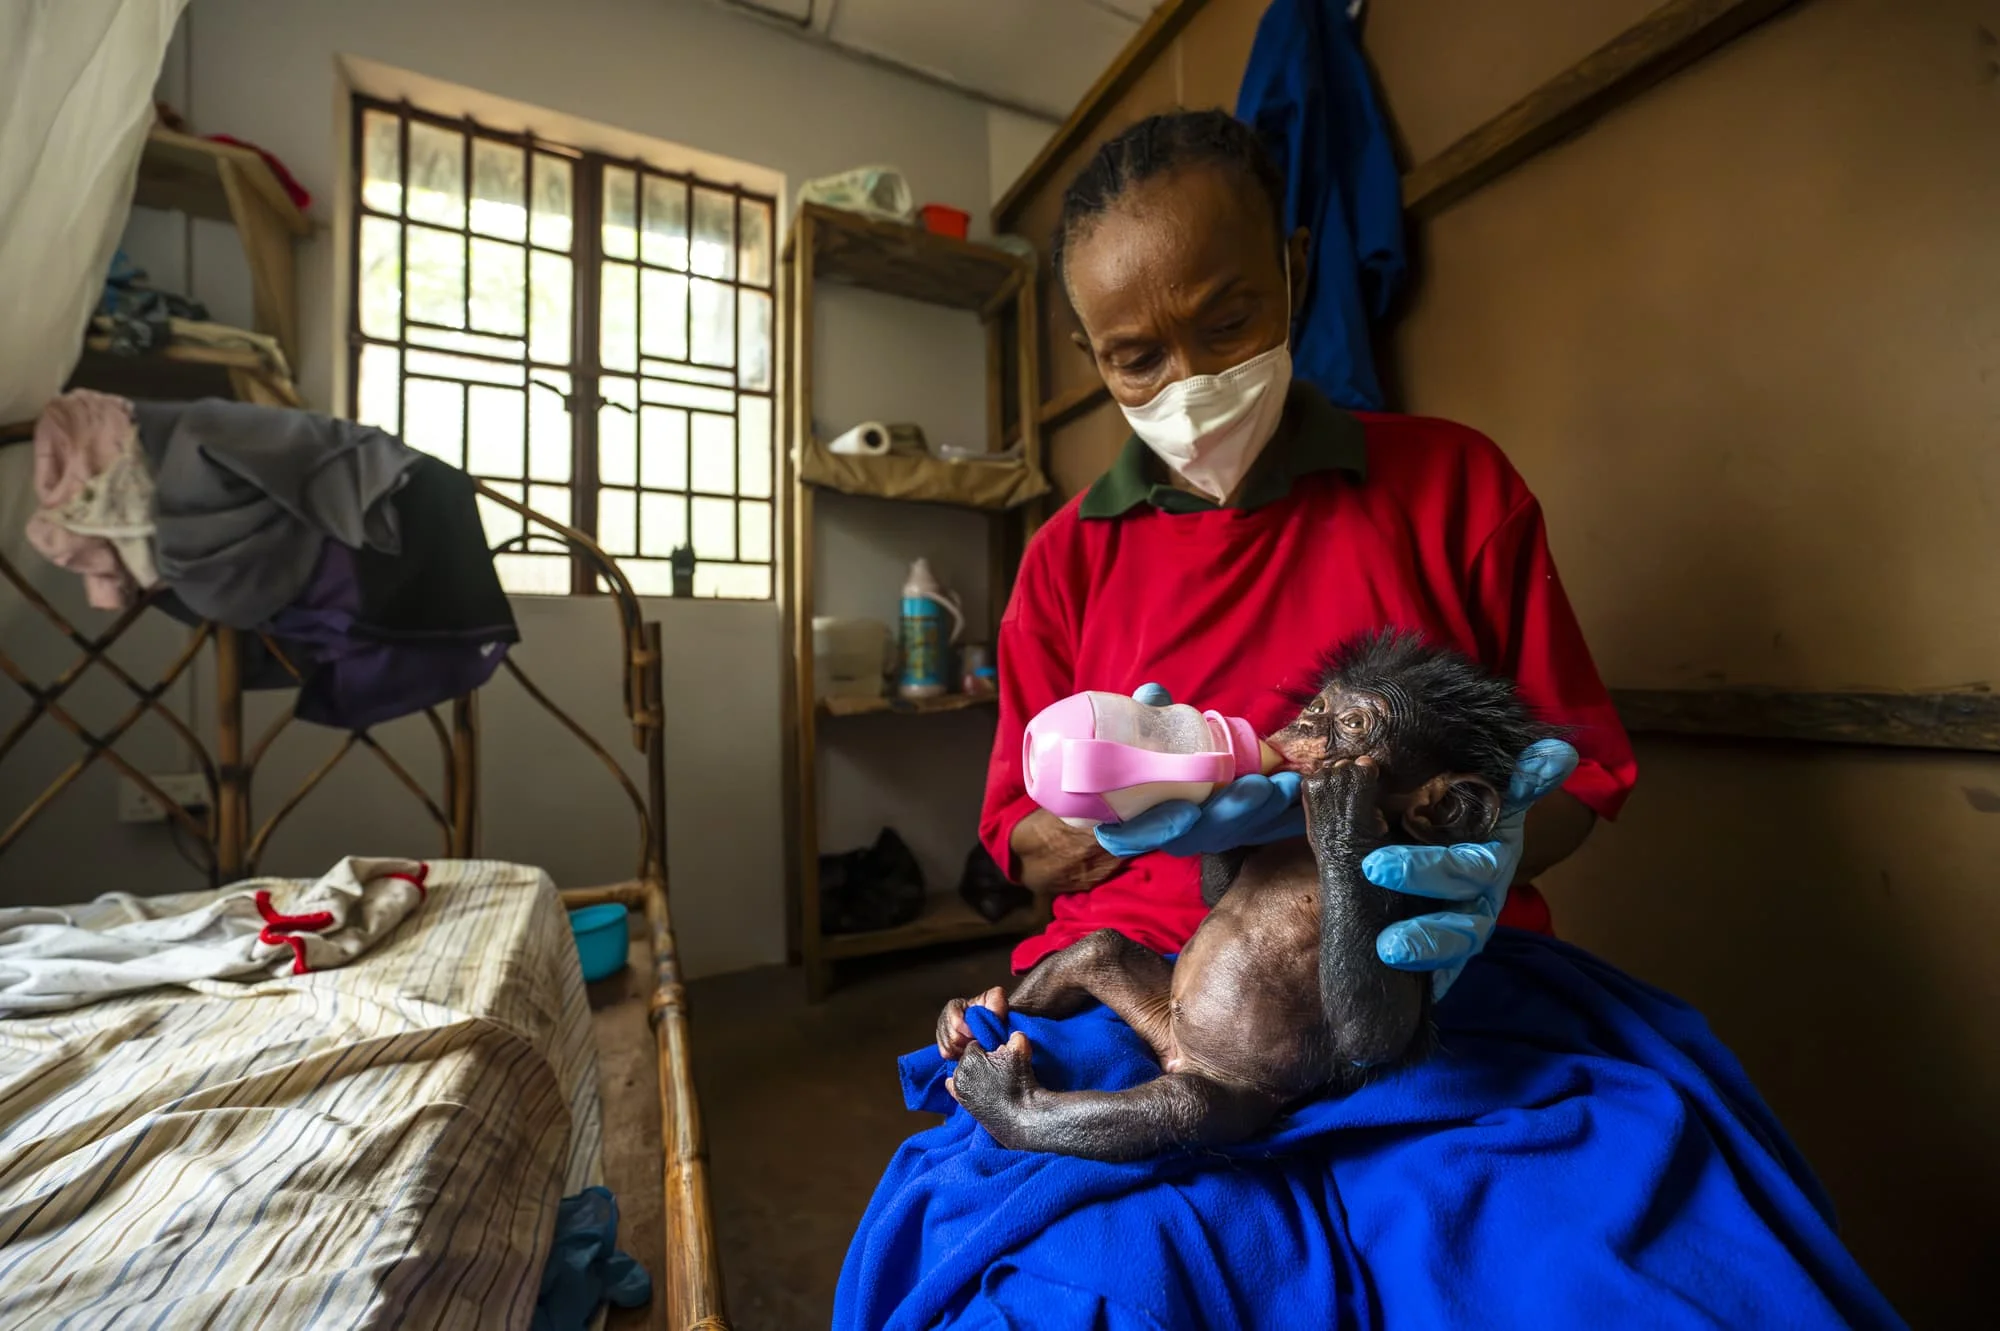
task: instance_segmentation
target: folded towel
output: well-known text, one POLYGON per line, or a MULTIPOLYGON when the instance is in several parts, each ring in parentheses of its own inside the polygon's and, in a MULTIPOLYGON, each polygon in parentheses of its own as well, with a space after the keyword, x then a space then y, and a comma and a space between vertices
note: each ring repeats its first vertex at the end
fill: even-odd
MULTIPOLYGON (((1001 1148, 943 1089, 953 1066, 928 1048, 900 1062, 907 1104, 950 1116, 899 1149, 858 1228, 840 1277, 833 1324, 844 1331, 885 1328, 1274 1328, 1899 1327, 1902 1323, 1836 1238, 1831 1204, 1740 1066, 1691 1007, 1562 942, 1502 928, 1438 1008, 1442 1050, 1425 1063, 1295 1110, 1250 1144, 1116 1165, 1001 1148)), ((974 1037, 989 1049, 1018 1029, 1032 1041, 1037 1078, 1049 1089, 1123 1089, 1159 1075, 1148 1048, 1105 1008, 1057 1021, 971 1010, 974 1037)))
POLYGON ((345 964, 385 939, 424 900, 427 866, 417 861, 347 857, 310 885, 277 878, 250 879, 217 891, 148 898, 113 892, 100 898, 90 924, 80 924, 71 910, 54 907, 0 908, 0 1018, 66 1009, 154 987, 216 981, 253 981, 325 970, 345 964))

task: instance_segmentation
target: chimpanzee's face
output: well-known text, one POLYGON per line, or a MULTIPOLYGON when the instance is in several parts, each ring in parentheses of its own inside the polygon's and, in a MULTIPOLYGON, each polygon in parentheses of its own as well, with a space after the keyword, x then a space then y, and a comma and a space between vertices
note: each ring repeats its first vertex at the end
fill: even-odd
POLYGON ((1336 760, 1368 757, 1381 771, 1379 807, 1387 830, 1405 840, 1446 843, 1487 839, 1499 811, 1499 796, 1490 783, 1476 775, 1453 770, 1444 718, 1387 679, 1375 687, 1357 687, 1335 677, 1310 699, 1292 723, 1269 738, 1291 767, 1307 775, 1336 760))
POLYGON ((1336 682, 1321 690, 1289 725, 1270 738, 1272 743, 1284 754, 1289 764, 1307 775, 1326 763, 1342 758, 1371 757, 1383 771, 1385 783, 1398 780, 1396 754, 1398 732, 1404 728, 1388 700, 1376 692, 1348 688, 1336 682))

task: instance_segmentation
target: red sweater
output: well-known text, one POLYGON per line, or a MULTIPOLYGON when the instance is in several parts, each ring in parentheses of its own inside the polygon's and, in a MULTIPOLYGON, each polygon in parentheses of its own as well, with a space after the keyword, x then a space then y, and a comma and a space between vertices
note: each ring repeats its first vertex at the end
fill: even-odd
MULTIPOLYGON (((1387 625, 1415 629, 1516 680, 1523 698, 1545 719, 1568 727, 1582 761, 1565 788, 1603 818, 1614 818, 1636 778, 1636 761, 1556 574, 1538 503, 1495 444, 1471 429, 1432 419, 1359 413, 1338 423, 1356 438, 1347 464, 1298 467, 1272 501, 1248 509, 1131 501, 1143 457, 1137 442, 1090 495, 1065 505, 1030 541, 998 634, 999 720, 981 820, 981 840, 1012 877, 1021 869, 1008 844, 1016 823, 1037 807, 1025 795, 1019 767, 1023 727, 1042 707, 1082 689, 1128 692, 1152 680, 1183 702, 1245 717, 1266 734, 1292 719, 1280 690, 1314 685, 1313 668, 1329 648, 1355 632, 1387 625)), ((1097 889, 1056 897, 1053 923, 1012 955, 1016 971, 1106 925, 1157 951, 1177 952, 1203 918, 1195 860, 1156 853, 1134 859, 1097 889)), ((1547 930, 1547 907, 1531 887, 1512 892, 1502 923, 1547 930)), ((1321 398, 1306 414, 1323 425, 1337 417, 1321 398)))

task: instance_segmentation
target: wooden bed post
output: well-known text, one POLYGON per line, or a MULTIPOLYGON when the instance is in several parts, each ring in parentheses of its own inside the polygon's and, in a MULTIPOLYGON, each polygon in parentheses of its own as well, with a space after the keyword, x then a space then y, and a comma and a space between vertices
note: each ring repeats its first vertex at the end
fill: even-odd
POLYGON ((703 1131, 693 1082, 686 998, 668 904, 661 626, 655 621, 645 623, 635 656, 638 719, 644 736, 651 856, 643 868, 643 908, 649 929, 654 971, 649 1017, 654 1030, 662 1116, 663 1192, 666 1245, 665 1296, 670 1326, 676 1331, 728 1331, 712 1217, 703 1131))
POLYGON ((238 630, 218 624, 215 636, 217 719, 217 797, 215 866, 218 883, 227 884, 244 874, 249 839, 248 772, 244 765, 242 698, 238 630))

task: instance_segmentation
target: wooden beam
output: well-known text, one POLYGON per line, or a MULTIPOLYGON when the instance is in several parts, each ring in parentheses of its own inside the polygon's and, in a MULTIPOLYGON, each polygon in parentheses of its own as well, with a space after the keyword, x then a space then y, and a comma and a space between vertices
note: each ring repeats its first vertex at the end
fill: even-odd
POLYGON ((1043 403, 1039 417, 1043 431, 1051 431, 1092 409, 1101 402, 1109 400, 1108 390, 1101 380, 1060 395, 1043 403))
MULTIPOLYGON (((1044 442, 1050 432, 1110 400, 1108 389, 1101 380, 1069 391, 1042 403, 1037 419, 1044 442)), ((1003 446, 1010 446, 1018 436, 1018 425, 1003 440, 1003 446)))
POLYGON ((1848 745, 2000 753, 2000 694, 1970 692, 1936 693, 1790 692, 1749 689, 1691 689, 1687 690, 1612 690, 1614 703, 1627 729, 1635 733, 1798 741, 1848 745))
POLYGON ((1428 218, 1563 139, 1576 134, 1601 116, 1796 2, 1792 0, 1672 0, 1403 177, 1403 203, 1414 221, 1428 218))
POLYGON ((1076 107, 992 210, 992 226, 997 233, 1010 228, 1029 197, 1045 186, 1065 159, 1093 130, 1202 7, 1204 0, 1163 0, 1086 93, 1076 107))
POLYGON ((241 176, 243 184, 259 196, 278 223, 296 237, 310 235, 311 221, 296 207, 271 168, 255 150, 200 138, 157 125, 149 131, 136 182, 134 203, 141 206, 175 210, 211 220, 235 223, 238 214, 223 181, 223 167, 232 166, 241 176))

